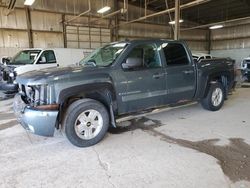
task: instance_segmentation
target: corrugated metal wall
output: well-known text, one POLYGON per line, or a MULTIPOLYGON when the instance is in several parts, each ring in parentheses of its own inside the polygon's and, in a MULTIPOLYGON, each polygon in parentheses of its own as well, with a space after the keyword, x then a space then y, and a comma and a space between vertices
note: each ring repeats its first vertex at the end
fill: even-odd
MULTIPOLYGON (((211 33, 211 54, 215 56, 222 57, 229 57, 236 60, 237 64, 239 65, 242 60, 246 57, 250 55, 250 19, 248 20, 244 20, 244 25, 233 26, 222 28, 223 29, 213 30, 211 33)), ((236 23, 241 25, 241 22, 236 23)))
MULTIPOLYGON (((163 38, 167 39, 171 38, 169 29, 167 26, 151 24, 141 23, 132 23, 134 24, 129 24, 119 28, 119 40, 125 39, 126 38, 130 39, 147 38, 163 38)), ((122 21, 121 25, 123 23, 122 21)))
POLYGON ((27 26, 25 16, 25 11, 23 10, 17 10, 12 12, 12 13, 7 16, 8 10, 0 6, 0 57, 3 56, 11 56, 16 53, 21 49, 28 47, 28 36, 26 32, 27 26))
MULTIPOLYGON (((64 13, 75 14, 76 15, 87 10, 88 8, 88 0, 36 0, 32 7, 35 7, 36 9, 48 11, 64 13)), ((104 1, 98 0, 90 0, 91 4, 91 8, 93 11, 93 13, 96 13, 97 10, 106 5, 110 6, 113 10, 113 0, 108 0, 104 1)), ((21 7, 23 7, 23 1, 17 1, 17 2, 16 6, 21 7)))
MULTIPOLYGON (((151 18, 146 20, 144 20, 139 23, 138 22, 123 26, 119 28, 119 40, 129 39, 152 38, 173 39, 173 31, 168 23, 169 15, 165 14, 160 16, 151 18)), ((197 29, 190 31, 181 31, 181 39, 186 41, 191 49, 192 51, 208 52, 208 30, 197 29)), ((128 20, 132 20, 140 17, 145 16, 144 1, 141 2, 141 8, 136 7, 129 4, 128 10, 128 20)), ((147 11, 146 14, 149 15, 153 13, 152 11, 147 11)), ((122 25, 125 22, 121 20, 120 24, 122 25)), ((124 5, 120 2, 119 6, 121 7, 124 5)), ((126 21, 127 17, 123 17, 126 21)))
MULTIPOLYGON (((88 9, 88 0, 59 0, 55 1, 43 0, 36 0, 35 5, 36 9, 31 9, 31 16, 32 34, 34 47, 64 47, 63 29, 61 21, 64 13, 66 21, 84 11, 88 9)), ((110 25, 114 25, 114 21, 106 20, 97 20, 95 13, 97 9, 103 6, 99 1, 91 1, 91 17, 84 16, 69 23, 66 27, 66 46, 74 48, 95 48, 110 42, 110 25), (88 24, 89 19, 91 22, 91 28, 88 24)), ((24 8, 17 8, 7 16, 7 9, 0 6, 0 56, 12 53, 17 51, 20 48, 26 48, 29 46, 28 39, 26 17, 24 8)), ((167 22, 169 14, 165 14, 151 19, 144 20, 139 23, 135 23, 119 27, 118 34, 118 39, 122 40, 126 38, 130 39, 147 38, 173 38, 173 32, 167 22), (147 23, 153 22, 158 24, 147 23)), ((212 31, 212 51, 226 49, 237 48, 245 48, 250 47, 250 35, 249 37, 250 23, 249 25, 239 26, 212 31)), ((199 29, 190 31, 181 31, 181 39, 185 40, 193 51, 197 51, 208 52, 208 31, 199 29)), ((135 19, 145 15, 143 4, 141 8, 130 6, 128 8, 129 16, 123 15, 123 21, 118 22, 121 24, 127 20, 135 19)), ((113 0, 108 0, 107 4, 113 8, 113 0)), ((17 0, 17 7, 22 5, 23 2, 17 0)), ((123 8, 123 3, 119 2, 119 8, 123 8)), ((148 16, 153 11, 147 11, 148 16)))
POLYGON ((248 25, 243 25, 231 27, 224 28, 222 29, 214 30, 213 29, 211 38, 212 40, 212 50, 218 50, 231 49, 250 48, 250 24, 246 24, 248 25))

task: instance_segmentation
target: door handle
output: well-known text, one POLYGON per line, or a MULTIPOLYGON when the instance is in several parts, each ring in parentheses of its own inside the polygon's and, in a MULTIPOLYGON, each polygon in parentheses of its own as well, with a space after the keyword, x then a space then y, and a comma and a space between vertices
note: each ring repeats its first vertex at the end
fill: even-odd
POLYGON ((164 76, 164 73, 157 73, 153 75, 154 80, 155 79, 158 79, 164 76))
POLYGON ((186 70, 182 72, 185 74, 191 74, 195 72, 192 70, 186 70))

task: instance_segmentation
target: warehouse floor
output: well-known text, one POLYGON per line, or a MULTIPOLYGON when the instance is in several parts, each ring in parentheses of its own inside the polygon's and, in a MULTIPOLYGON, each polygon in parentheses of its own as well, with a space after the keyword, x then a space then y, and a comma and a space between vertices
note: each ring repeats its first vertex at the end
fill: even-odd
POLYGON ((70 144, 58 131, 54 138, 45 138, 26 133, 22 127, 17 123, 11 109, 12 99, 0 100, 0 187, 106 187, 173 187, 181 188, 187 187, 191 188, 198 187, 207 188, 222 187, 250 187, 250 117, 249 112, 250 108, 250 88, 246 87, 235 91, 225 103, 223 108, 217 112, 206 111, 197 103, 171 109, 166 109, 157 113, 140 117, 120 123, 118 129, 110 131, 100 144, 87 148, 77 148, 70 144))

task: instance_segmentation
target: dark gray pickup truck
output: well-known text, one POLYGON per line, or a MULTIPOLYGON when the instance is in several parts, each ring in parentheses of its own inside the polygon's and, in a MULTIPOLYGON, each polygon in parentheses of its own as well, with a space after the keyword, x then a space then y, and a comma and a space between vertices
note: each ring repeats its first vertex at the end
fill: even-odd
POLYGON ((213 111, 219 110, 222 106, 234 82, 234 62, 226 59, 218 59, 204 60, 198 63, 194 62, 190 51, 187 47, 184 42, 179 41, 161 40, 138 40, 134 41, 118 42, 107 45, 95 51, 80 62, 80 66, 72 67, 47 69, 23 74, 16 79, 20 89, 19 94, 15 95, 14 108, 17 117, 22 126, 29 131, 42 136, 53 136, 55 128, 63 130, 66 136, 72 144, 81 147, 85 147, 93 145, 99 142, 104 136, 110 126, 116 126, 116 118, 127 114, 160 107, 182 101, 201 101, 202 106, 206 109, 213 111))

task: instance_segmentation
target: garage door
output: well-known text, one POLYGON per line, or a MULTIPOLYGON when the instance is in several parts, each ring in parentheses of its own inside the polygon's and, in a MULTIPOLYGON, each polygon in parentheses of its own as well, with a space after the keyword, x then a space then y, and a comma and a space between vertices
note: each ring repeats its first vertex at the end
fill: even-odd
POLYGON ((70 48, 87 48, 94 49, 102 46, 110 42, 110 29, 100 28, 79 27, 75 26, 66 26, 66 35, 67 47, 70 48))

